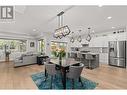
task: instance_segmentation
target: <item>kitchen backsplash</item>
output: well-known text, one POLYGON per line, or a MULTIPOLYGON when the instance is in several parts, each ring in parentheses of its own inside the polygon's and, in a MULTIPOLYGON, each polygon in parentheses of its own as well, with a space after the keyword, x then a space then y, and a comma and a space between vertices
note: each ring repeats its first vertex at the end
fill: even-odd
POLYGON ((108 53, 108 47, 83 47, 78 50, 84 52, 82 51, 86 52, 84 51, 89 51, 93 53, 108 53))

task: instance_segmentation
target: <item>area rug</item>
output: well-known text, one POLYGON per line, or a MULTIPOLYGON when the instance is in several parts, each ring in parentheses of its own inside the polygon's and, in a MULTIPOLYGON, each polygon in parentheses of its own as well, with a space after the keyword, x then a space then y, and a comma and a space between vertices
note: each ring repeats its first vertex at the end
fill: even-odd
MULTIPOLYGON (((46 81, 45 82, 45 77, 44 72, 40 72, 42 73, 38 73, 31 75, 32 79, 35 83, 38 88, 38 89, 43 90, 50 89, 51 78, 49 75, 48 77, 46 81)), ((75 82, 74 89, 78 89, 82 90, 89 89, 95 89, 97 85, 98 84, 94 82, 85 78, 81 77, 82 83, 83 81, 83 86, 81 86, 81 83, 77 80, 75 80, 75 82)), ((61 79, 62 79, 60 75, 57 75, 54 79, 53 77, 52 89, 56 89, 57 90, 61 89, 62 91, 63 87, 62 83, 61 79)), ((72 83, 70 79, 67 79, 66 82, 66 89, 71 89, 72 85, 72 83)))

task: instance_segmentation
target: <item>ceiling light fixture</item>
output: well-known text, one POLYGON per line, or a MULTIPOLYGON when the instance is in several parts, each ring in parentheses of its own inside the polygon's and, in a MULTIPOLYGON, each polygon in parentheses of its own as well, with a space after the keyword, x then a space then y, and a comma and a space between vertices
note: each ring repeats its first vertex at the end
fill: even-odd
POLYGON ((103 5, 99 4, 98 7, 103 7, 103 5))
POLYGON ((113 30, 115 27, 112 27, 113 30))
POLYGON ((108 19, 112 19, 112 17, 110 16, 108 17, 106 18, 108 19))
POLYGON ((73 33, 75 32, 72 32, 72 36, 70 40, 70 42, 74 43, 75 39, 74 40, 73 33))
POLYGON ((92 28, 88 28, 88 34, 86 38, 86 39, 89 43, 91 39, 92 38, 90 34, 90 29, 92 28))
POLYGON ((90 32, 95 33, 94 29, 93 31, 90 32))
POLYGON ((34 33, 36 30, 37 29, 33 29, 34 33))
POLYGON ((77 41, 81 42, 82 40, 81 34, 81 30, 79 30, 79 35, 77 39, 77 41))
POLYGON ((63 11, 61 12, 58 14, 57 13, 58 21, 58 27, 59 28, 55 29, 54 37, 56 38, 60 38, 60 39, 70 34, 71 31, 70 30, 68 26, 68 25, 63 26, 63 16, 64 12, 63 11))

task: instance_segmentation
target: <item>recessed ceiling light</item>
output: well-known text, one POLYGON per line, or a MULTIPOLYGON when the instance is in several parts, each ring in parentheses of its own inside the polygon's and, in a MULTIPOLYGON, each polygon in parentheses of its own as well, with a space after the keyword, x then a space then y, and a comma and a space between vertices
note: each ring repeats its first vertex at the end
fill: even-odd
POLYGON ((112 27, 113 30, 115 27, 112 27))
POLYGON ((92 34, 93 33, 96 31, 92 30, 92 34))
POLYGON ((98 7, 102 7, 104 5, 99 4, 98 7))
POLYGON ((33 29, 33 31, 36 31, 36 29, 33 29))
POLYGON ((107 18, 107 19, 111 19, 113 17, 110 16, 108 17, 107 18))

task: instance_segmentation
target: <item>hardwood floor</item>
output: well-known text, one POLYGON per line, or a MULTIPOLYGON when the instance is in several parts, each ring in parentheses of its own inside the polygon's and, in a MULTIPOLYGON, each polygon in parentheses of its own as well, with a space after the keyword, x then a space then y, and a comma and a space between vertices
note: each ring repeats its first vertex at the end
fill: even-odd
POLYGON ((99 84, 96 89, 127 89, 127 69, 120 68, 106 65, 102 65, 98 68, 93 70, 88 70, 88 69, 83 71, 83 76, 86 77, 86 78, 96 82, 99 83, 99 84))
MULTIPOLYGON (((35 73, 44 71, 44 67, 42 64, 41 66, 37 65, 32 65, 26 66, 15 68, 13 68, 13 62, 10 62, 6 63, 2 62, 1 64, 0 62, 0 89, 38 89, 35 84, 32 80, 30 76, 31 75, 35 73)), ((127 69, 126 69, 115 67, 110 66, 106 65, 101 65, 99 68, 91 70, 87 69, 84 68, 83 73, 82 71, 82 76, 83 76, 88 79, 96 82, 99 83, 99 84, 96 89, 127 89, 127 69)))

